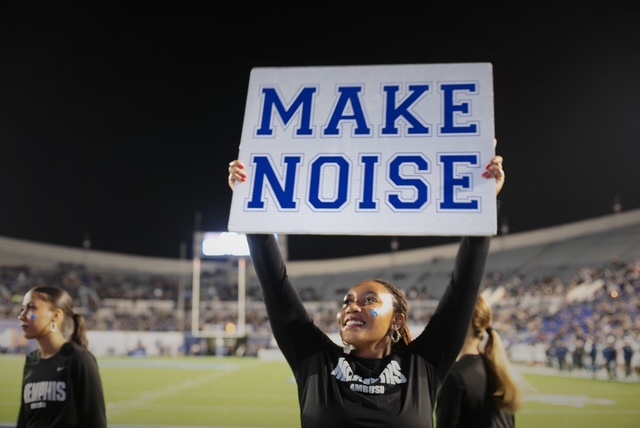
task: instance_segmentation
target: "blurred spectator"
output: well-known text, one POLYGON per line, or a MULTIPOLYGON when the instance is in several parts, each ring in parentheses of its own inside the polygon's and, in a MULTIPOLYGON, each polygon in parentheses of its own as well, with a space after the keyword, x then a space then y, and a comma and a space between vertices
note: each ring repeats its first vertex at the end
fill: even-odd
POLYGON ((609 379, 615 379, 617 376, 617 351, 615 345, 616 340, 614 336, 610 335, 607 339, 607 343, 603 351, 603 356, 605 361, 605 365, 609 379))

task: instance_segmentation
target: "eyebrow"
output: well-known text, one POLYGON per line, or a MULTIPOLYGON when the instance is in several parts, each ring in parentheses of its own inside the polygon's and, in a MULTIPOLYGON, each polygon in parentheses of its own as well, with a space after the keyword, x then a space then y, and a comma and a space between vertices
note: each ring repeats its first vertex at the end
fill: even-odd
MULTIPOLYGON (((367 297, 371 296, 378 297, 380 296, 380 294, 374 291, 367 291, 358 295, 360 296, 358 297, 367 297)), ((349 293, 343 298, 345 299, 354 297, 354 293, 349 293)))

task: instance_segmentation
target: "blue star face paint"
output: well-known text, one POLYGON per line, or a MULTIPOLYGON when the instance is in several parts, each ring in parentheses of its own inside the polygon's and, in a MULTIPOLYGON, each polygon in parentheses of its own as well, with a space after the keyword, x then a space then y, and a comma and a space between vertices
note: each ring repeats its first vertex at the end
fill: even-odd
POLYGON ((32 320, 30 321, 35 321, 37 318, 37 314, 32 314, 30 318, 32 320))
POLYGON ((371 315, 374 317, 376 317, 380 314, 375 310, 377 309, 371 309, 371 315))

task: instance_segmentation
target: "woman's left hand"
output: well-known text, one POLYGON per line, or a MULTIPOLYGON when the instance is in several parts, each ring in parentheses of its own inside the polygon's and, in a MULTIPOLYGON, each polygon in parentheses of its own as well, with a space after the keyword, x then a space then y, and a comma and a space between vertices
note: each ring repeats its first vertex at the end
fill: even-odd
POLYGON ((496 183, 496 194, 499 194, 504 184, 505 180, 505 173, 503 169, 503 160, 502 156, 496 155, 492 159, 486 167, 483 177, 488 178, 494 178, 496 183))

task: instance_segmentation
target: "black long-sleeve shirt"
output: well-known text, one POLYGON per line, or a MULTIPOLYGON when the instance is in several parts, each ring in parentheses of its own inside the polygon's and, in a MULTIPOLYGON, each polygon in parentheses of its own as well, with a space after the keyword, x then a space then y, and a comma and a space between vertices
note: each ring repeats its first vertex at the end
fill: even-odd
POLYGON ((436 422, 438 428, 513 428, 515 424, 515 415, 504 412, 497 408, 492 395, 496 388, 483 357, 479 355, 463 355, 454 365, 447 377, 437 397, 436 422))
POLYGON ((274 235, 249 235, 248 239, 252 261, 262 287, 263 296, 274 337, 296 378, 301 416, 301 426, 305 428, 375 427, 411 428, 432 427, 435 397, 444 379, 454 362, 464 342, 486 263, 490 241, 489 237, 462 238, 450 282, 434 314, 422 333, 405 348, 382 359, 366 359, 353 356, 346 352, 315 325, 290 281, 274 235))
POLYGON ((17 428, 90 428, 107 428, 106 409, 101 379, 95 357, 86 349, 73 342, 66 342, 55 356, 42 360, 38 349, 27 355, 23 375, 21 404, 18 419, 17 428))

